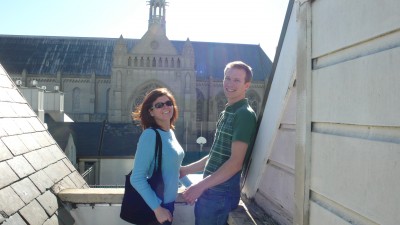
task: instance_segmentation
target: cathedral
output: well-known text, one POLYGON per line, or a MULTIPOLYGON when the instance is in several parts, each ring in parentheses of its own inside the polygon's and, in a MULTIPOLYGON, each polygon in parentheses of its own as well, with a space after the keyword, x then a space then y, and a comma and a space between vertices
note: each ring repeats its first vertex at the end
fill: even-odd
POLYGON ((0 62, 15 82, 26 87, 34 85, 50 91, 56 90, 64 93, 64 112, 75 122, 119 124, 132 124, 131 113, 148 91, 158 87, 167 87, 176 98, 179 110, 179 118, 176 125, 176 135, 182 145, 190 149, 200 149, 196 140, 202 135, 210 146, 216 121, 226 102, 222 88, 223 72, 226 63, 236 60, 240 60, 250 65, 253 70, 253 82, 247 93, 247 97, 256 113, 260 112, 262 100, 265 93, 265 87, 273 64, 259 45, 204 42, 193 42, 188 37, 185 41, 169 40, 166 35, 166 8, 167 4, 165 0, 149 0, 149 8, 148 31, 139 39, 128 39, 121 36, 117 38, 103 38, 0 35, 0 62))

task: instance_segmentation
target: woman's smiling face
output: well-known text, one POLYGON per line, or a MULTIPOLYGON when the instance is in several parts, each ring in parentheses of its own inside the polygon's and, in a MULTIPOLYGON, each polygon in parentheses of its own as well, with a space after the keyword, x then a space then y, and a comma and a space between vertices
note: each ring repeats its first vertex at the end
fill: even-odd
POLYGON ((153 106, 149 111, 152 117, 153 116, 158 125, 163 126, 161 125, 169 124, 172 117, 174 108, 172 102, 166 95, 158 97, 153 103, 153 106))

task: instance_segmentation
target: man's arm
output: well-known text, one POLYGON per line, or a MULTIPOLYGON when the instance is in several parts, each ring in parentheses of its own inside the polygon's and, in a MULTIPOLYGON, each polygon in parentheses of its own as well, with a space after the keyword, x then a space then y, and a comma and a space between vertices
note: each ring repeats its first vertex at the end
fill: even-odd
POLYGON ((203 171, 206 163, 209 157, 208 155, 195 162, 185 166, 182 166, 180 169, 180 178, 185 176, 189 174, 195 173, 201 171, 203 171))
POLYGON ((216 171, 212 174, 208 176, 198 183, 189 187, 183 194, 184 198, 188 203, 193 204, 198 197, 207 189, 222 183, 229 179, 239 171, 241 170, 246 153, 248 145, 247 143, 240 141, 234 141, 232 144, 232 150, 231 157, 216 171))

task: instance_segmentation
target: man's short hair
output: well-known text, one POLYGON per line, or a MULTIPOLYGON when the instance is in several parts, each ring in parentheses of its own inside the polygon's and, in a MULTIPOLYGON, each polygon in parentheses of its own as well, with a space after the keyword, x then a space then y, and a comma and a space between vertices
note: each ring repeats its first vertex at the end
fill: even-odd
POLYGON ((252 68, 250 66, 245 63, 241 61, 234 61, 227 64, 224 70, 224 75, 225 75, 227 70, 233 68, 239 69, 243 69, 245 71, 246 75, 245 79, 245 83, 250 82, 251 82, 253 77, 252 68))

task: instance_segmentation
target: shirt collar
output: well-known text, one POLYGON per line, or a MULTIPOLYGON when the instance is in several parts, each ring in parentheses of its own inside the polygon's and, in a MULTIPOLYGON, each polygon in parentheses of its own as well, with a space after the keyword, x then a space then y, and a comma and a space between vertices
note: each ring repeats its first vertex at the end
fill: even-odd
POLYGON ((246 98, 243 99, 231 105, 226 106, 225 110, 228 111, 233 111, 237 109, 246 104, 248 104, 248 99, 246 98))

